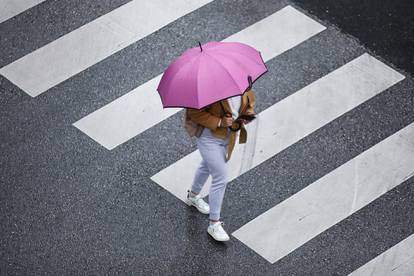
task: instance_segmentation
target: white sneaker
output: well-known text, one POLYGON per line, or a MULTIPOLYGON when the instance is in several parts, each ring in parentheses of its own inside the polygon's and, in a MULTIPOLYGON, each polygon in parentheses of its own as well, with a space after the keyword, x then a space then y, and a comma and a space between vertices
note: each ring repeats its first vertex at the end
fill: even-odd
POLYGON ((190 190, 188 190, 188 192, 186 202, 187 205, 196 207, 198 210, 199 211, 204 214, 209 214, 209 209, 210 211, 209 204, 207 203, 202 199, 200 194, 199 194, 195 196, 190 196, 190 190))
POLYGON ((224 225, 224 222, 220 221, 219 222, 212 224, 209 225, 207 229, 207 231, 215 240, 220 241, 228 241, 230 238, 226 232, 223 228, 222 225, 224 225))

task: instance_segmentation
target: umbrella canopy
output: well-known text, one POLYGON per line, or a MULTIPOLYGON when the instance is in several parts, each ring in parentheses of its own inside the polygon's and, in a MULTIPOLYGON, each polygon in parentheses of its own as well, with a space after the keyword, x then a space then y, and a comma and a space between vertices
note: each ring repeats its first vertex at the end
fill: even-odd
POLYGON ((213 41, 187 50, 170 65, 164 73, 161 79, 157 89, 162 101, 163 107, 184 107, 200 109, 212 103, 237 95, 242 95, 251 84, 263 74, 268 71, 259 51, 248 45, 237 42, 219 42, 213 41))

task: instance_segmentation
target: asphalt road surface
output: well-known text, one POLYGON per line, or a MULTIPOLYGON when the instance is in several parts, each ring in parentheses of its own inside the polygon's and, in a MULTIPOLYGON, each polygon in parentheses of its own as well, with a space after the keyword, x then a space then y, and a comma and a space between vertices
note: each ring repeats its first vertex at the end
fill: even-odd
MULTIPOLYGON (((154 1, 101 0, 77 1, 8 0, 0 2, 0 234, 0 275, 414 275, 414 6, 412 1, 301 0, 227 1, 194 0, 154 1), (182 202, 200 159, 194 138, 189 138, 182 126, 184 111, 180 109, 163 109, 156 90, 161 75, 168 65, 186 49, 212 40, 246 42, 261 51, 269 71, 254 83, 258 120, 248 126, 248 144, 237 145, 221 214, 231 240, 224 243, 214 241, 207 233, 208 217, 182 202)), ((208 182, 203 192, 208 202, 208 182)))

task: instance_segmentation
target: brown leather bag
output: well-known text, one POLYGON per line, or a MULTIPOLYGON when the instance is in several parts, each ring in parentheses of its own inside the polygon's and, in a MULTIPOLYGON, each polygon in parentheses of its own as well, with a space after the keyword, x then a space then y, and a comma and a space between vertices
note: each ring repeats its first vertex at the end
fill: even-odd
POLYGON ((188 111, 186 107, 185 111, 184 126, 184 127, 189 135, 190 137, 197 136, 195 137, 200 137, 202 132, 204 128, 203 126, 198 124, 191 120, 189 116, 188 115, 188 111))

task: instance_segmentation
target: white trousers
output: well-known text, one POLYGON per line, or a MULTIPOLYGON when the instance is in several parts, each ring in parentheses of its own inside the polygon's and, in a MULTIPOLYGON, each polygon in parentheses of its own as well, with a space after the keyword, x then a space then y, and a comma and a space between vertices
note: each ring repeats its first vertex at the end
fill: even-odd
POLYGON ((228 181, 228 164, 225 159, 229 138, 230 129, 229 128, 225 140, 214 137, 210 129, 204 128, 200 137, 197 137, 197 146, 201 155, 202 160, 197 170, 196 170, 194 179, 192 185, 191 190, 196 193, 200 192, 209 176, 211 173, 212 179, 212 184, 209 193, 209 203, 210 209, 209 218, 212 220, 219 220, 220 216, 221 208, 226 186, 228 181))

